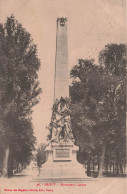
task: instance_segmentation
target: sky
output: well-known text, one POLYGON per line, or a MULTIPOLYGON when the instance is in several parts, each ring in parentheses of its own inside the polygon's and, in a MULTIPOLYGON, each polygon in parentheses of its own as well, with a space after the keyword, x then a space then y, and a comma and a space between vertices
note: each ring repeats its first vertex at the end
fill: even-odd
POLYGON ((85 59, 89 59, 94 58, 96 63, 98 63, 98 55, 100 51, 104 48, 106 44, 115 43, 125 43, 125 34, 126 30, 125 21, 126 17, 125 10, 125 0, 0 0, 0 23, 6 23, 6 18, 13 14, 18 21, 31 35, 35 44, 37 44, 38 56, 41 61, 41 67, 39 72, 39 76, 40 86, 43 92, 40 96, 40 101, 38 105, 33 109, 33 119, 34 133, 37 138, 38 144, 44 142, 48 133, 47 127, 50 121, 51 115, 51 110, 53 102, 54 83, 55 63, 56 41, 56 21, 57 17, 67 17, 68 21, 67 23, 68 27, 68 57, 69 55, 68 64, 70 69, 77 64, 79 58, 85 59))

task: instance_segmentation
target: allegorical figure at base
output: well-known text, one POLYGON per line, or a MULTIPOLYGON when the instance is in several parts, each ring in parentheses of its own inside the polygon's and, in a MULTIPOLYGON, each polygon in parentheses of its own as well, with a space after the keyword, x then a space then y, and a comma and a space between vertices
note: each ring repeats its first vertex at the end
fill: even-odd
POLYGON ((70 141, 74 142, 74 140, 71 127, 71 121, 70 114, 71 112, 69 108, 69 98, 65 98, 61 97, 60 100, 56 99, 54 105, 53 104, 52 115, 51 122, 49 126, 50 134, 49 141, 48 145, 51 142, 61 143, 64 142, 70 142, 70 141))

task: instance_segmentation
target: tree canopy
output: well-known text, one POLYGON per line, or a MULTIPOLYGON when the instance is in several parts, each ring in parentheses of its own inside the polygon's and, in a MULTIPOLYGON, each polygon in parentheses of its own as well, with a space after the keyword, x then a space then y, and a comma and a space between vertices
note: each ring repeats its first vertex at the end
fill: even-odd
POLYGON ((73 67, 71 71, 70 75, 72 79, 72 84, 70 87, 70 92, 72 103, 72 127, 76 143, 80 148, 79 160, 83 163, 86 162, 89 164, 92 160, 96 161, 95 163, 99 162, 100 168, 100 175, 102 175, 103 166, 102 164, 104 160, 106 166, 106 160, 110 158, 108 153, 112 153, 112 160, 117 164, 117 169, 124 165, 125 159, 125 105, 126 101, 125 96, 125 67, 126 63, 125 52, 125 45, 109 44, 111 45, 106 45, 104 49, 100 52, 99 57, 99 65, 94 64, 94 59, 88 60, 79 59, 78 64, 73 67), (122 157, 124 162, 121 164, 119 158, 122 157), (83 153, 87 160, 85 161, 83 157, 83 153), (94 158, 98 158, 98 160, 94 158))
POLYGON ((41 90, 39 86, 38 75, 37 73, 40 67, 40 61, 37 55, 37 48, 32 39, 31 36, 14 17, 13 15, 10 17, 8 17, 6 22, 4 25, 0 24, 0 92, 0 105, 1 109, 0 116, 0 133, 1 141, 0 146, 3 148, 3 152, 9 150, 8 155, 5 159, 3 154, 3 176, 7 176, 7 168, 11 166, 11 172, 14 167, 14 163, 18 162, 22 163, 29 162, 32 155, 32 150, 34 149, 35 139, 33 133, 32 116, 32 107, 38 103, 39 101, 38 95, 40 94, 41 90), (11 164, 10 166, 9 161, 11 164))

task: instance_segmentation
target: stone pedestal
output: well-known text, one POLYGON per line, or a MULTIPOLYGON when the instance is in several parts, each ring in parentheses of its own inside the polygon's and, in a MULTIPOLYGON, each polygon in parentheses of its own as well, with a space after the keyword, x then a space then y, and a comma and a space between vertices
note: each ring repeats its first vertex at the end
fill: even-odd
POLYGON ((79 178, 86 178, 87 176, 85 170, 85 169, 77 160, 77 155, 78 147, 73 144, 63 143, 59 144, 55 143, 52 143, 52 145, 48 146, 46 150, 47 154, 47 160, 45 164, 43 164, 41 169, 40 170, 40 178, 79 178))

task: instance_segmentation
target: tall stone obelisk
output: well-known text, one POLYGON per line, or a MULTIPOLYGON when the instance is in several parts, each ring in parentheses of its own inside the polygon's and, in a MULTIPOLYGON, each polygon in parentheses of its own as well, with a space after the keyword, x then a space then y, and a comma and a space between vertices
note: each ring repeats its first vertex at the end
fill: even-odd
POLYGON ((54 102, 58 101, 53 112, 51 130, 51 138, 47 145, 46 150, 47 161, 43 164, 41 169, 40 170, 40 176, 37 178, 51 180, 69 180, 73 181, 75 179, 79 180, 83 179, 87 177, 85 171, 85 170, 82 165, 78 163, 77 158, 77 152, 79 149, 78 147, 74 145, 73 137, 70 125, 70 112, 67 106, 66 97, 69 97, 69 82, 68 59, 67 36, 67 19, 65 18, 58 18, 57 21, 57 30, 56 51, 55 72, 54 95, 54 102))
POLYGON ((67 18, 57 18, 57 26, 56 43, 56 54, 55 69, 54 94, 54 100, 56 99, 60 99, 61 97, 66 98, 64 97, 69 97, 69 82, 68 59, 68 51, 67 34, 67 18))

